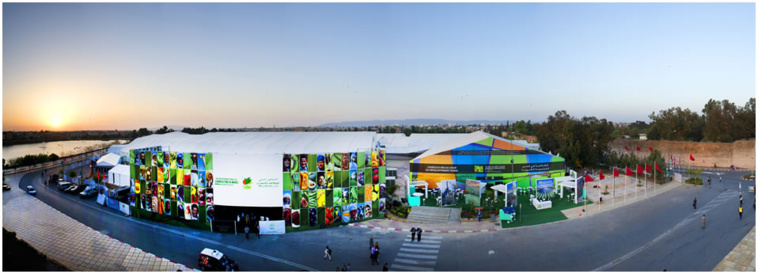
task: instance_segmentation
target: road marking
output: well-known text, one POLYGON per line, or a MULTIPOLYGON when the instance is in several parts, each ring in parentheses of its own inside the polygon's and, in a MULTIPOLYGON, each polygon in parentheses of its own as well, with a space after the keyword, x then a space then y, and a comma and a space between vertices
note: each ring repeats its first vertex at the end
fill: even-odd
POLYGON ((404 243, 403 246, 406 247, 412 247, 429 248, 440 248, 440 245, 424 244, 408 243, 404 243))
POLYGON ((728 200, 736 198, 739 192, 730 190, 720 194, 705 206, 697 210, 691 215, 670 229, 666 231, 652 240, 644 244, 640 247, 612 261, 591 271, 603 271, 636 255, 673 233, 673 232, 698 219, 706 212, 715 207, 724 203, 728 200))
POLYGON ((421 255, 405 253, 398 253, 397 256, 400 257, 404 257, 420 259, 431 259, 436 260, 438 256, 434 255, 421 255))
POLYGON ((394 270, 417 271, 432 271, 434 270, 433 266, 436 265, 437 255, 441 246, 442 241, 442 236, 432 236, 422 237, 424 242, 411 242, 412 235, 407 235, 403 242, 399 252, 393 262, 391 268, 394 270))
POLYGON ((400 251, 411 252, 421 253, 438 254, 439 252, 439 250, 429 250, 410 248, 402 248, 401 246, 400 251))
POLYGON ((416 271, 433 271, 434 269, 435 268, 425 267, 421 267, 409 266, 398 264, 393 263, 391 267, 393 270, 396 269, 400 269, 416 271))
MULTIPOLYGON (((441 241, 431 240, 424 240, 424 243, 430 243, 441 244, 441 241)), ((411 239, 406 239, 408 238, 404 239, 404 242, 411 242, 411 239)))
POLYGON ((432 265, 432 266, 436 264, 436 261, 425 261, 413 260, 399 259, 395 259, 394 262, 405 263, 409 264, 424 265, 432 265))
MULTIPOLYGON (((422 239, 430 239, 441 240, 442 238, 442 236, 425 236, 421 235, 423 236, 422 239)), ((411 238, 413 236, 411 235, 407 235, 406 239, 407 238, 411 238)))

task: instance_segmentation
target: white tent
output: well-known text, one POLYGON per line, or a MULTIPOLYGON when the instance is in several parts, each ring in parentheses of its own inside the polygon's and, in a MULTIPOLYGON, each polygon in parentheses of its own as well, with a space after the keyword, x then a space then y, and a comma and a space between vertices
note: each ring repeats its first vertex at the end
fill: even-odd
POLYGON ((130 173, 128 165, 117 165, 109 170, 108 173, 109 183, 115 185, 122 187, 130 186, 130 173))
POLYGON ((120 147, 119 155, 128 155, 128 150, 155 147, 161 147, 163 151, 184 151, 241 154, 260 154, 281 153, 314 154, 328 152, 351 152, 361 150, 367 150, 376 147, 376 133, 372 132, 215 132, 198 135, 192 135, 180 132, 173 132, 165 134, 155 134, 139 138, 126 145, 120 147))
MULTIPOLYGON (((571 176, 562 176, 564 177, 559 177, 555 178, 556 182, 558 183, 560 187, 559 189, 560 197, 563 198, 564 194, 563 188, 573 188, 576 193, 577 188, 577 185, 576 178, 571 176)), ((575 197, 575 203, 577 202, 575 197)), ((578 192, 577 195, 579 195, 578 192)))

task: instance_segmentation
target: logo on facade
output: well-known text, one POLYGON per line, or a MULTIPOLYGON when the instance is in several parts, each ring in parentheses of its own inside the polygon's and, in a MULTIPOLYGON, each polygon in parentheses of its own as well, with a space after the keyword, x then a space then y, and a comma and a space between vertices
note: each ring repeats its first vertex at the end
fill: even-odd
POLYGON ((474 168, 474 172, 478 173, 482 173, 484 172, 484 168, 483 166, 475 165, 474 168))

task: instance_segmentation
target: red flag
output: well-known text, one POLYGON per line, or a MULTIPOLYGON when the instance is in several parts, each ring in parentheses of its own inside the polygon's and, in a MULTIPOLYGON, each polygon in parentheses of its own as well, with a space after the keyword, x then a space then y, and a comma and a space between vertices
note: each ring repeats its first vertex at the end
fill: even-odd
POLYGON ((633 174, 632 170, 627 166, 626 169, 625 175, 628 176, 632 176, 633 174))
POLYGON ((649 147, 650 152, 653 152, 653 148, 651 147, 649 147))
POLYGON ((691 161, 695 161, 695 159, 692 155, 691 153, 690 155, 690 159, 691 161))
POLYGON ((641 166, 637 165, 636 168, 636 173, 639 174, 643 173, 643 170, 641 166))
POLYGON ((648 165, 645 163, 645 170, 648 174, 649 173, 652 171, 652 167, 648 165))
POLYGON ((625 148, 628 152, 629 150, 627 146, 626 145, 625 148))
POLYGON ((636 148, 637 151, 641 151, 640 147, 638 145, 636 148))
POLYGON ((591 182, 595 180, 591 178, 589 174, 585 174, 585 182, 591 182))
POLYGON ((98 178, 98 180, 100 176, 99 171, 97 171, 95 177, 96 178, 98 178))
POLYGON ((613 170, 613 176, 615 177, 619 177, 619 171, 618 169, 614 167, 613 170))
POLYGON ((656 170, 660 172, 663 172, 659 167, 656 162, 654 165, 656 170))
POLYGON ((604 180, 605 177, 602 173, 602 171, 599 171, 599 178, 600 180, 604 180))

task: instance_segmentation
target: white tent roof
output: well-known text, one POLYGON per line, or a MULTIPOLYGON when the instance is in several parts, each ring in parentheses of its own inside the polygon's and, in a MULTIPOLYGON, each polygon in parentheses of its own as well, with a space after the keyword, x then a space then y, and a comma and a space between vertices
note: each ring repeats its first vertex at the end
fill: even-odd
POLYGON ((117 154, 113 153, 108 153, 97 160, 96 166, 99 167, 112 167, 118 165, 120 158, 121 157, 117 154))
POLYGON ((119 154, 128 153, 128 150, 159 146, 165 151, 174 151, 195 152, 260 154, 279 153, 307 153, 312 154, 328 152, 348 152, 362 150, 367 150, 376 146, 376 133, 372 132, 218 132, 195 135, 179 132, 173 132, 165 134, 155 134, 139 138, 122 147, 119 154))
POLYGON ((440 133, 434 134, 418 133, 414 133, 409 136, 405 136, 405 134, 399 133, 393 134, 377 134, 377 139, 380 144, 384 145, 385 149, 388 154, 398 154, 421 153, 439 144, 439 143, 449 139, 467 135, 462 133, 440 133))

